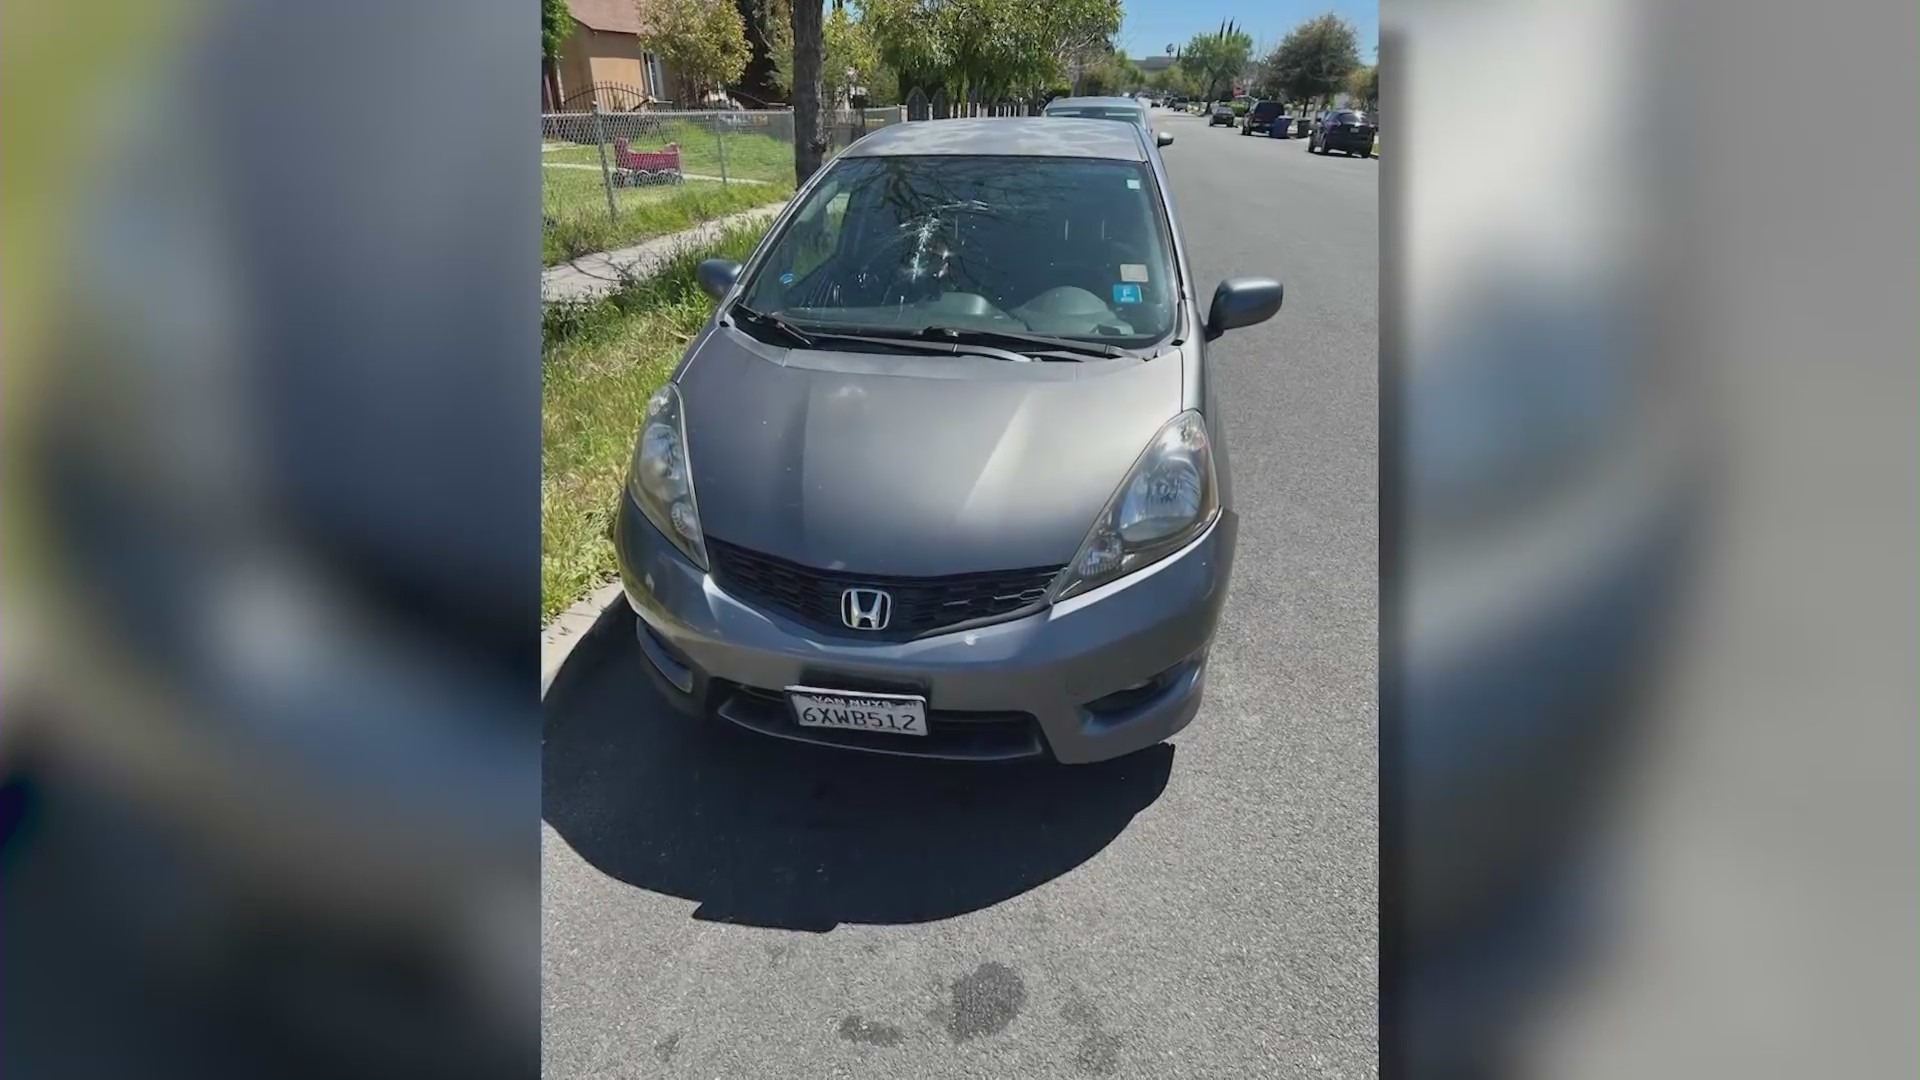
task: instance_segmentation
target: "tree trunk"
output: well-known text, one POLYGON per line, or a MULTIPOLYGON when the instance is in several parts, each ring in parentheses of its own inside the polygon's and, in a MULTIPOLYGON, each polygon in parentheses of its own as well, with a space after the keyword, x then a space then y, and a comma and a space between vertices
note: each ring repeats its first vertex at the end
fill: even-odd
POLYGON ((557 62, 552 58, 542 58, 542 82, 548 101, 545 111, 556 112, 560 111, 563 94, 557 62))
POLYGON ((821 167, 828 148, 828 136, 822 109, 822 42, 823 0, 793 0, 790 6, 793 53, 792 99, 794 119, 794 155, 796 183, 803 184, 821 167))

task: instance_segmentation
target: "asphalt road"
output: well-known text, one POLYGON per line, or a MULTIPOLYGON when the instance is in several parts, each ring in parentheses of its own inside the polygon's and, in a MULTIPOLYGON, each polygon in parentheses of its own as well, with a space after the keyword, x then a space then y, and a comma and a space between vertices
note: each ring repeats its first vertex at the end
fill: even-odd
POLYGON ((1173 742, 1123 761, 1076 769, 939 767, 819 752, 732 733, 698 733, 663 713, 623 632, 602 632, 577 651, 550 691, 545 724, 543 1074, 549 1077, 1362 1077, 1376 1074, 1376 306, 1378 161, 1307 155, 1303 142, 1248 138, 1190 117, 1155 115, 1178 140, 1165 153, 1195 275, 1206 284, 1238 272, 1275 274, 1288 289, 1278 318, 1215 344, 1241 520, 1237 563, 1200 717, 1173 742))

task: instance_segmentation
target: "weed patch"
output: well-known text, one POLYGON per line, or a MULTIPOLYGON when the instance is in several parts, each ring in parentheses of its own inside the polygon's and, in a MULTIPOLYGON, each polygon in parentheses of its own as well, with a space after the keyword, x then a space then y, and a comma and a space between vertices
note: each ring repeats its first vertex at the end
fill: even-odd
POLYGON ((745 258, 758 240, 764 225, 730 229, 712 242, 677 252, 647 276, 625 282, 614 292, 598 299, 546 305, 543 315, 542 396, 542 622, 618 573, 608 532, 618 506, 639 419, 649 396, 673 372, 685 347, 712 311, 711 300, 699 289, 694 270, 707 257, 745 258))

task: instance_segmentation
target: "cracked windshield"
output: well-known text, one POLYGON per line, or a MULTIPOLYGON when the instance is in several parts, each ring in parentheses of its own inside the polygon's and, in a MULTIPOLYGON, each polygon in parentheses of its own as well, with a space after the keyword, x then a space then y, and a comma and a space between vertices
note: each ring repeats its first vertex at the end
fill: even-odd
POLYGON ((1128 345, 1150 344, 1172 330, 1178 289, 1171 267, 1150 171, 1141 163, 1093 159, 1045 158, 956 157, 879 157, 847 161, 813 191, 742 293, 745 305, 804 328, 876 328, 917 330, 932 326, 1028 331, 1128 345))

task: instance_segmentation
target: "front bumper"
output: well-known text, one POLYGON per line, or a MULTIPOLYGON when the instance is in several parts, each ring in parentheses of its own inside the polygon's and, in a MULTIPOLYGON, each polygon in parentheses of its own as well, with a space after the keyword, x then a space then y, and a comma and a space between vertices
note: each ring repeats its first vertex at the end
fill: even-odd
POLYGON ((776 737, 898 755, 976 760, 1048 758, 1065 763, 1097 762, 1150 747, 1184 728, 1198 711, 1210 644, 1229 581, 1238 520, 1230 510, 1183 551, 1139 572, 1023 618, 910 641, 869 643, 811 629, 779 613, 750 606, 728 593, 672 546, 623 494, 613 533, 625 596, 637 615, 637 645, 662 692, 677 709, 705 720, 715 717, 776 737), (927 701, 929 735, 920 737, 799 727, 782 693, 789 686, 923 695, 927 701))

